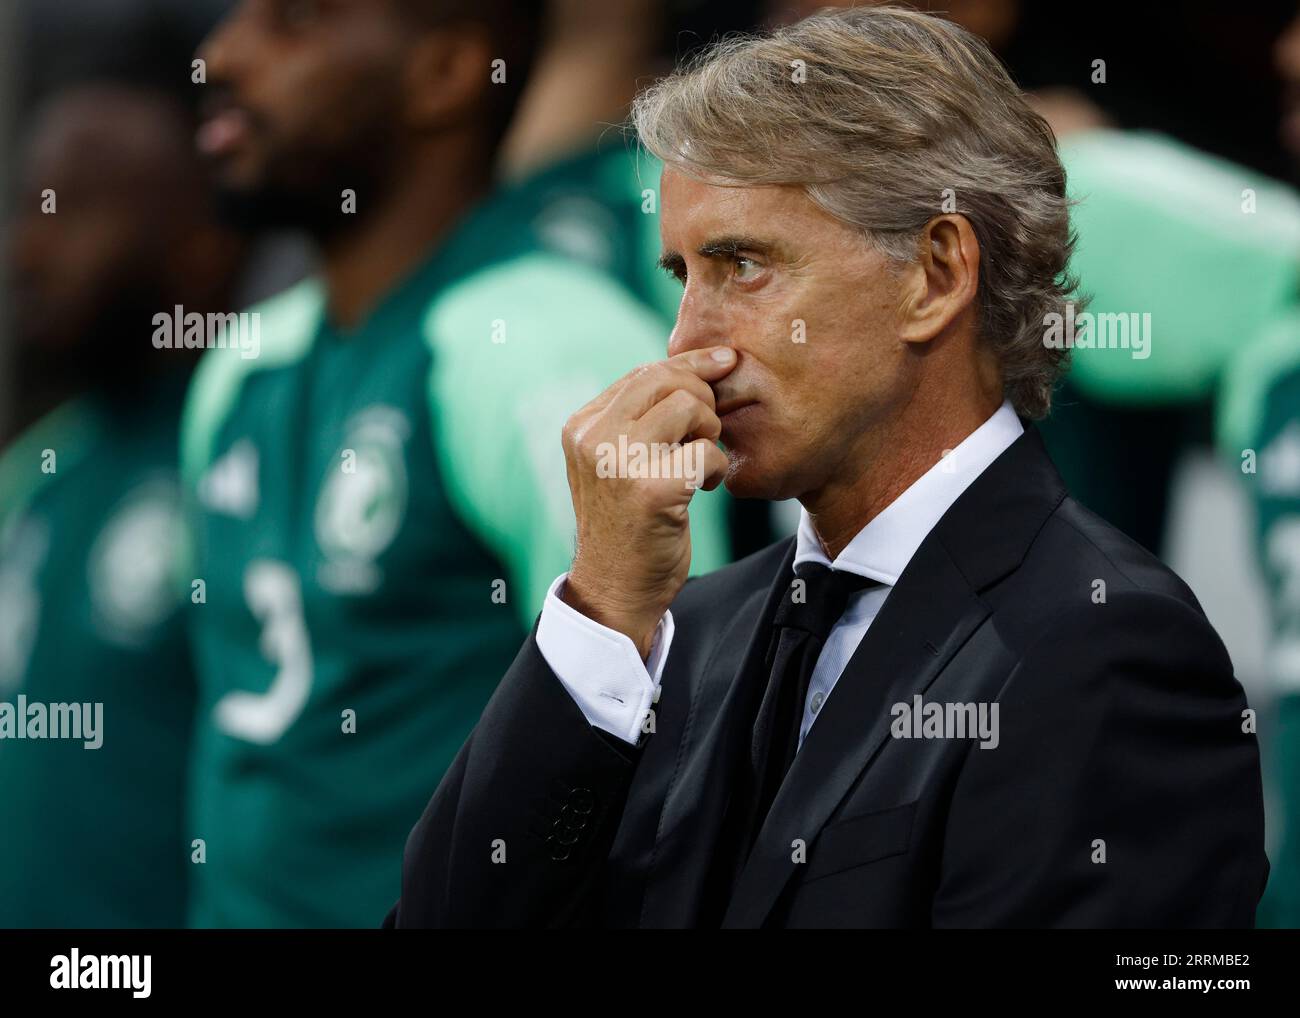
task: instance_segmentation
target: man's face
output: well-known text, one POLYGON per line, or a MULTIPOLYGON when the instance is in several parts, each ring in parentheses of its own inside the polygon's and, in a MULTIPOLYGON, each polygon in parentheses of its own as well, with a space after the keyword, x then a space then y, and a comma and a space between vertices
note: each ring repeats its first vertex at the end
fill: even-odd
POLYGON ((866 468, 864 434, 907 397, 909 368, 906 345, 897 335, 899 286, 885 257, 871 249, 861 235, 816 207, 798 187, 715 187, 668 168, 663 172, 661 234, 664 265, 684 282, 684 293, 668 354, 703 346, 729 345, 739 353, 736 369, 713 386, 723 427, 722 442, 732 460, 726 486, 738 496, 785 499, 816 491, 834 477, 866 468))
POLYGON ((411 33, 393 0, 243 0, 203 43, 198 54, 206 63, 209 108, 198 135, 199 150, 214 164, 217 185, 231 198, 250 207, 260 220, 324 229, 338 223, 344 188, 356 190, 359 206, 367 190, 380 185, 398 158, 403 92, 403 56, 411 33))
POLYGON ((43 116, 23 156, 20 195, 9 235, 8 267, 15 332, 26 354, 49 358, 122 356, 115 344, 125 336, 149 336, 153 312, 161 310, 168 242, 172 235, 164 216, 176 208, 174 176, 158 170, 175 152, 167 146, 167 129, 153 107, 84 97, 61 102, 43 116))

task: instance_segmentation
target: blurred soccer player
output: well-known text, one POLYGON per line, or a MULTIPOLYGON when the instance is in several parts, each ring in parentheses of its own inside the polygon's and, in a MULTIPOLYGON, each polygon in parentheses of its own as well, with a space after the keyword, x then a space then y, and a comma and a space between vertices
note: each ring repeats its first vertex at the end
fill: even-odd
POLYGON ((8 255, 24 417, 36 418, 0 456, 0 703, 12 708, 0 731, 0 926, 105 926, 176 925, 182 921, 188 861, 183 836, 182 790, 194 698, 175 583, 180 519, 175 436, 191 355, 152 346, 153 316, 179 304, 201 313, 224 309, 242 246, 215 224, 205 182, 189 142, 193 127, 181 107, 163 96, 116 85, 87 85, 55 97, 36 115, 25 154, 8 255), (80 720, 100 729, 76 739, 54 741, 52 704, 81 704, 80 720))
MULTIPOLYGON (((666 330, 613 279, 542 249, 519 202, 487 196, 492 161, 531 63, 537 13, 526 3, 395 0, 245 0, 201 47, 213 105, 198 138, 231 205, 257 218, 305 227, 320 244, 322 274, 260 306, 260 357, 215 350, 202 365, 189 402, 183 448, 184 474, 196 498, 196 576, 206 581, 207 603, 191 609, 201 686, 191 831, 206 847, 192 919, 196 925, 377 925, 399 892, 400 848, 427 795, 471 729, 555 576, 572 558, 573 522, 555 435, 575 397, 663 350, 666 330)), ((705 509, 700 551, 716 563, 723 540, 718 518, 705 509)))
MULTIPOLYGON (((1226 373, 1218 411, 1219 444, 1227 462, 1238 473, 1253 504, 1255 548, 1269 597, 1269 640, 1266 676, 1276 697, 1276 714, 1266 746, 1275 796, 1270 817, 1281 837, 1273 855, 1273 871, 1261 910, 1260 925, 1284 928, 1300 928, 1300 307, 1295 300, 1294 278, 1290 306, 1275 310, 1272 319, 1245 345, 1226 373)), ((1275 45, 1274 61, 1284 87, 1284 110, 1280 128, 1281 142, 1295 160, 1300 161, 1300 18, 1298 14, 1275 45)), ((1260 215, 1285 223, 1276 204, 1260 194, 1260 215)), ((1278 232, 1295 238, 1295 230, 1278 232)))

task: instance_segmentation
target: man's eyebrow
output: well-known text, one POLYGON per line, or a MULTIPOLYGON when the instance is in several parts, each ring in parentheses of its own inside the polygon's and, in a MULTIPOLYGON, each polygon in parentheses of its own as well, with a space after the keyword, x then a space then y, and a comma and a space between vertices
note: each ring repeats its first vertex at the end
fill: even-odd
POLYGON ((779 247, 776 243, 751 236, 739 235, 727 235, 707 240, 697 248, 697 253, 702 257, 710 258, 727 257, 734 257, 743 250, 764 256, 777 253, 779 247))
MULTIPOLYGON (((733 258, 742 252, 748 251, 763 257, 780 257, 783 249, 777 242, 746 235, 727 235, 708 239, 697 248, 697 255, 706 258, 733 258)), ((679 273, 684 266, 684 257, 677 250, 667 250, 662 253, 658 260, 658 267, 675 274, 679 273)))

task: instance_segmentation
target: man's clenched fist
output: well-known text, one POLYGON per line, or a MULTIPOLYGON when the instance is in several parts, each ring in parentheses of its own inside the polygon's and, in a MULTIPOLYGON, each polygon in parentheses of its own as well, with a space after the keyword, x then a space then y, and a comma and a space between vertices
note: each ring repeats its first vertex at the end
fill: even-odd
POLYGON ((729 459, 715 443, 722 432, 710 383, 725 377, 736 365, 737 355, 729 346, 693 350, 632 370, 569 418, 562 435, 577 526, 577 552, 561 596, 570 605, 594 621, 628 635, 645 659, 660 619, 687 579, 691 556, 688 504, 696 489, 713 490, 725 477, 729 459))

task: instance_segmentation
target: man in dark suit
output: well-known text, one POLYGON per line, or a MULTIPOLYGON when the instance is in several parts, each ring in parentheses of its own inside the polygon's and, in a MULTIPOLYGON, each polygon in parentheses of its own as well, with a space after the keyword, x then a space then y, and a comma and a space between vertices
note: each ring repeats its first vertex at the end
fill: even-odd
POLYGON ((1069 498, 1030 420, 1045 414, 1069 348, 1053 340, 1068 315, 1069 206, 1052 136, 981 42, 946 22, 909 11, 869 8, 814 17, 768 37, 728 42, 640 97, 633 112, 643 142, 663 159, 662 262, 685 286, 668 360, 636 370, 573 415, 563 434, 579 536, 571 571, 555 581, 536 627, 409 838, 393 926, 1250 926, 1267 871, 1254 721, 1225 651, 1189 589, 1162 564, 1069 498), (738 496, 800 500, 798 535, 688 584, 690 495, 723 482, 738 496))

